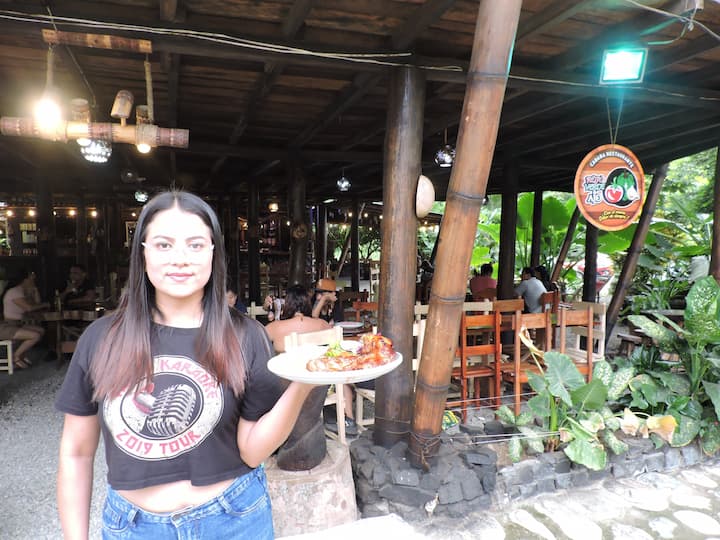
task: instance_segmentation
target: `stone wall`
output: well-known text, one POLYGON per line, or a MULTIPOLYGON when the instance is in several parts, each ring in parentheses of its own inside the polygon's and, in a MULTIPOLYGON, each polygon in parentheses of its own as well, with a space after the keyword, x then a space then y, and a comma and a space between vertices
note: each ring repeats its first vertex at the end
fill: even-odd
POLYGON ((515 464, 509 463, 502 443, 486 444, 474 444, 471 436, 465 433, 442 434, 438 455, 433 457, 429 472, 411 467, 406 457, 407 446, 403 441, 388 449, 374 445, 369 430, 351 444, 350 451, 358 501, 358 507, 363 517, 395 513, 410 521, 421 521, 431 514, 461 517, 473 510, 502 506, 510 501, 540 493, 582 486, 610 477, 622 478, 650 471, 664 471, 694 465, 708 458, 702 452, 697 442, 681 448, 672 448, 666 445, 656 450, 651 440, 629 437, 624 439, 630 451, 618 456, 609 453, 606 469, 599 471, 593 471, 571 462, 562 451, 535 455, 515 464))

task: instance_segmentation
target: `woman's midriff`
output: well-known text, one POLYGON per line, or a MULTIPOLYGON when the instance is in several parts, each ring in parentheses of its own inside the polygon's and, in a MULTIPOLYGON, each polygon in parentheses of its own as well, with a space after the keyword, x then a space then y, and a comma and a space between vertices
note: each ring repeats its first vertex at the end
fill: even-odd
POLYGON ((235 479, 229 479, 207 486, 194 486, 187 480, 152 486, 136 490, 118 490, 119 494, 133 504, 149 512, 160 513, 168 513, 200 505, 219 495, 233 483, 235 479))

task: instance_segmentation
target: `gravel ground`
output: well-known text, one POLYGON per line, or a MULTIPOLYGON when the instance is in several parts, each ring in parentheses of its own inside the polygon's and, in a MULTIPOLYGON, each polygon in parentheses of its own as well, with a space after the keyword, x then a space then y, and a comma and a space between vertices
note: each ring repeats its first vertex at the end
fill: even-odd
MULTIPOLYGON (((65 373, 65 369, 57 369, 57 362, 45 362, 36 359, 31 369, 16 372, 11 376, 4 372, 0 376, 0 432, 4 435, 0 440, 0 509, 0 538, 4 540, 17 539, 62 539, 55 496, 57 459, 63 416, 54 409, 54 399, 65 373)), ((91 538, 100 539, 101 508, 104 498, 106 468, 104 461, 104 450, 100 448, 97 455, 91 526, 91 538)))

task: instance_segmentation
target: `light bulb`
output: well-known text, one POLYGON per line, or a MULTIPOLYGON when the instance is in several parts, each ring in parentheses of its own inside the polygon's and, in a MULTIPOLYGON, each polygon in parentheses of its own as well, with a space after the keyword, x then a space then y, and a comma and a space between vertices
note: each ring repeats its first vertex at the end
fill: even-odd
POLYGON ((149 144, 145 143, 140 143, 135 146, 140 153, 145 154, 149 153, 151 151, 151 147, 149 144))
POLYGON ((91 144, 91 139, 82 137, 84 138, 78 138, 76 141, 79 146, 84 147, 85 147, 91 144))
POLYGON ((52 98, 49 93, 45 93, 41 99, 37 103, 34 110, 34 117, 38 130, 45 135, 54 135, 57 131, 62 121, 62 111, 56 100, 52 98))

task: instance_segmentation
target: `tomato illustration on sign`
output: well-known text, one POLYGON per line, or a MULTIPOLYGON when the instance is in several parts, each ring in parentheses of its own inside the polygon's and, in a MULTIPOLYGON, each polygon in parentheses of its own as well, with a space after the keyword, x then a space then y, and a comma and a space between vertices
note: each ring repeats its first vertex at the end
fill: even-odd
POLYGON ((604 194, 605 198, 608 203, 614 204, 620 201, 624 193, 623 189, 615 184, 606 186, 604 194))
POLYGON ((639 199, 639 196, 636 179, 632 172, 626 168, 622 167, 615 169, 608 175, 605 188, 603 192, 605 200, 608 204, 619 207, 625 207, 639 199))

